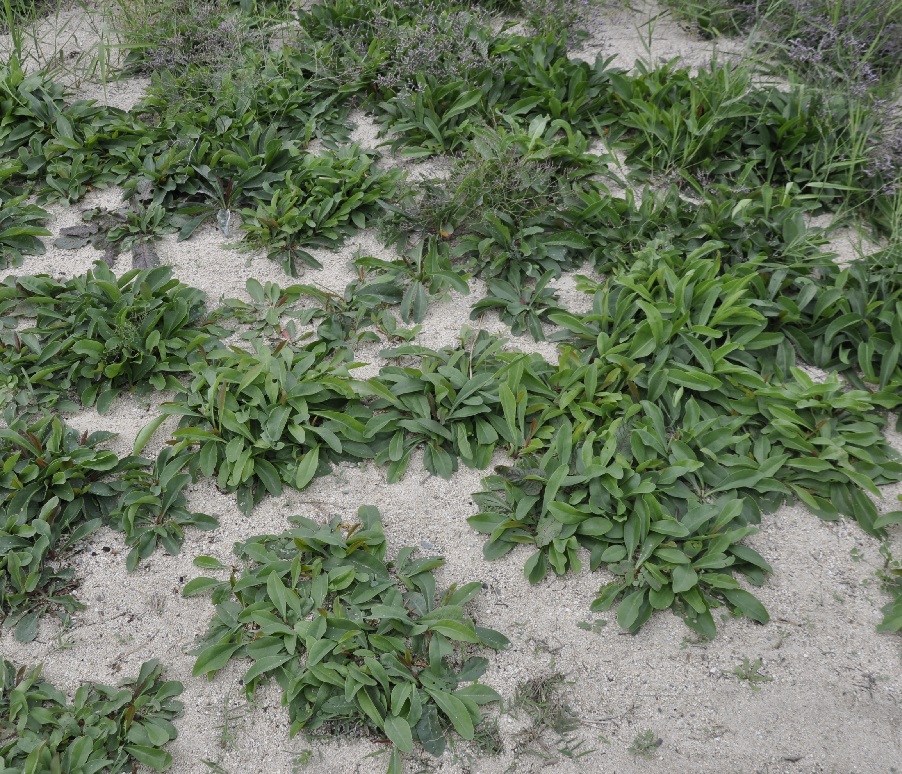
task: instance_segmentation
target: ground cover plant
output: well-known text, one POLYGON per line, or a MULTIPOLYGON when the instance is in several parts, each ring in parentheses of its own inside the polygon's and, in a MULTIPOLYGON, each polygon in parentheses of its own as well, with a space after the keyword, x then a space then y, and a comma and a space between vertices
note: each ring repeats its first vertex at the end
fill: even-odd
MULTIPOLYGON (((65 278, 23 273, 0 283, 0 616, 19 642, 36 642, 40 617, 53 612, 68 626, 81 605, 70 559, 102 524, 121 533, 127 570, 145 572, 156 549, 180 553, 188 529, 216 530, 220 519, 194 511, 200 478, 234 501, 238 514, 220 514, 236 534, 234 566, 204 555, 194 562, 211 574, 188 581, 183 595, 210 594, 216 612, 195 650, 194 677, 211 677, 242 659, 248 696, 270 679, 280 687, 292 734, 360 735, 386 751, 391 774, 417 756, 505 754, 580 759, 595 752, 578 715, 561 697, 562 676, 530 677, 507 697, 533 722, 508 744, 491 708, 502 696, 479 682, 491 665, 480 649, 504 650, 508 638, 482 626, 478 581, 437 591, 446 560, 395 546, 374 506, 361 506, 355 523, 307 488, 317 479, 346 482, 349 464, 362 464, 393 486, 439 476, 468 508, 459 525, 490 562, 508 558, 529 583, 570 592, 549 577, 598 572, 597 592, 585 596, 574 636, 607 637, 615 627, 632 634, 667 609, 691 627, 694 648, 734 617, 769 624, 762 591, 776 565, 758 529, 780 537, 782 506, 801 505, 821 520, 854 519, 862 540, 882 541, 883 632, 900 632, 898 563, 891 556, 900 514, 875 503, 885 486, 902 482, 902 462, 883 432, 902 406, 902 153, 892 60, 899 21, 896 0, 863 6, 851 0, 746 4, 672 1, 713 35, 752 27, 786 44, 764 46, 767 62, 713 60, 705 65, 574 56, 595 4, 544 0, 420 3, 403 0, 324 0, 301 9, 289 3, 215 0, 126 0, 115 19, 122 75, 148 77, 147 94, 129 111, 86 100, 14 51, 0 66, 0 265, 31 267, 44 250, 96 248, 100 261, 65 278), (160 261, 159 240, 211 247, 210 234, 247 254, 272 258, 270 279, 247 277, 243 296, 212 298, 160 261), (110 432, 75 432, 58 415, 96 407, 101 427, 137 395, 145 413, 128 457, 105 450, 110 432), (320 517, 292 517, 285 532, 258 535, 254 517, 279 510, 288 488, 320 517), (836 261, 830 236, 842 224, 880 241, 857 260, 836 261), (385 251, 363 246, 343 267, 335 251, 364 229, 385 251), (44 226, 62 205, 81 208, 81 223, 50 233, 44 226), (458 306, 477 329, 443 331, 445 310, 458 306), (81 203, 93 190, 117 185, 122 205, 81 203), (458 491, 466 467, 481 471, 478 491, 458 491), (326 288, 320 270, 343 279, 326 288)), ((174 737, 175 689, 151 662, 127 695, 100 686, 78 692, 73 711, 90 733, 75 734, 65 696, 5 663, 3 699, 19 738, 0 734, 3 766, 126 770, 137 762, 162 770, 172 762, 160 748, 174 737)), ((417 541, 430 552, 434 511, 418 502, 417 541)), ((768 681, 757 653, 730 674, 751 683, 768 681)), ((628 751, 656 757, 661 739, 645 730, 628 751)))
MULTIPOLYGON (((475 625, 463 608, 481 589, 480 583, 469 583, 438 595, 433 570, 444 564, 441 558, 414 559, 412 548, 402 548, 393 562, 385 561, 386 545, 378 509, 361 505, 356 524, 336 517, 326 524, 295 516, 293 528, 280 535, 260 535, 234 547, 246 570, 226 582, 200 576, 185 586, 184 595, 210 591, 217 611, 198 652, 193 674, 213 674, 233 659, 249 657, 254 661, 242 679, 249 693, 266 679, 276 679, 283 692, 283 704, 288 705, 292 734, 350 722, 391 741, 388 774, 402 772, 401 753, 412 753, 415 742, 437 758, 446 748, 446 726, 466 740, 471 740, 482 718, 480 707, 501 700, 493 689, 478 682, 489 664, 481 655, 463 659, 462 644, 479 644, 496 650, 510 644, 501 633, 475 625)), ((221 563, 200 558, 200 565, 225 570, 221 563)))
POLYGON ((181 386, 174 376, 188 370, 190 363, 206 345, 210 347, 215 338, 204 318, 203 294, 173 278, 171 267, 128 271, 117 278, 105 263, 99 262, 91 272, 63 283, 46 276, 9 279, 1 289, 7 314, 34 315, 35 325, 4 334, 0 344, 0 372, 5 378, 4 392, 10 402, 19 406, 54 405, 61 411, 73 410, 79 405, 70 399, 70 392, 85 406, 97 405, 99 413, 105 413, 122 390, 170 389, 181 386))
POLYGON ((768 33, 764 45, 774 47, 794 67, 820 75, 826 73, 836 78, 850 78, 867 83, 883 77, 894 79, 893 61, 899 50, 899 36, 902 7, 894 0, 879 0, 865 3, 858 0, 772 0, 768 2, 750 3, 733 0, 667 0, 678 13, 697 24, 699 30, 708 35, 732 35, 747 31, 754 25, 761 25, 768 33))
POLYGON ((49 415, 32 424, 16 421, 7 429, 0 430, 0 459, 2 463, 0 482, 0 501, 3 507, 0 601, 4 627, 13 629, 18 640, 31 641, 37 636, 39 619, 45 612, 54 612, 65 620, 82 605, 69 593, 74 586, 73 570, 62 563, 75 545, 108 520, 122 490, 122 486, 102 480, 137 467, 143 462, 131 457, 120 460, 113 452, 97 449, 98 445, 109 438, 111 434, 102 432, 81 435, 55 417, 49 415))
POLYGON ((219 487, 237 494, 240 509, 249 514, 265 493, 280 494, 283 484, 302 490, 317 475, 328 473, 331 462, 349 456, 360 459, 374 456, 376 451, 365 436, 365 423, 373 413, 356 398, 350 377, 343 365, 347 360, 347 351, 332 352, 325 342, 317 342, 296 350, 283 341, 273 351, 261 344, 254 354, 237 349, 215 349, 192 369, 195 376, 188 388, 179 387, 179 400, 163 406, 163 415, 181 415, 180 427, 174 434, 176 451, 192 449, 191 467, 207 476, 216 475, 219 487))
POLYGON ((135 455, 120 458, 111 451, 97 448, 115 434, 101 431, 81 434, 51 414, 29 423, 17 418, 0 431, 0 496, 4 520, 0 529, 0 607, 5 628, 12 629, 17 640, 27 642, 37 638, 40 618, 51 612, 68 625, 72 613, 84 607, 72 593, 78 584, 68 563, 80 543, 105 524, 123 532, 131 549, 125 561, 130 571, 161 546, 170 554, 179 553, 187 526, 209 531, 219 526, 216 518, 187 510, 184 489, 193 476, 184 471, 191 461, 189 455, 180 455, 166 447, 153 462, 135 455))
POLYGON ((44 253, 45 247, 41 237, 50 236, 50 232, 41 225, 46 219, 46 211, 35 205, 26 203, 24 195, 7 199, 0 198, 0 260, 5 268, 19 264, 23 255, 40 255, 44 253))
POLYGON ((124 533, 127 545, 132 547, 126 559, 126 567, 133 571, 140 561, 149 557, 160 544, 170 554, 178 554, 184 540, 184 528, 188 526, 203 530, 214 530, 220 525, 218 519, 209 515, 188 510, 184 490, 191 481, 191 475, 183 471, 190 461, 186 455, 180 456, 170 448, 163 448, 151 468, 139 468, 126 472, 120 479, 125 490, 116 511, 111 514, 111 522, 124 533))
POLYGON ((4 772, 31 771, 64 771, 81 774, 100 771, 131 772, 140 763, 156 771, 166 771, 170 766, 173 758, 163 747, 178 735, 172 721, 182 715, 182 703, 175 698, 184 691, 181 682, 163 680, 161 666, 154 660, 143 663, 135 679, 124 682, 119 688, 98 684, 86 684, 79 688, 71 704, 62 692, 41 677, 41 668, 26 670, 3 660, 0 688, 0 728, 3 732, 0 744, 0 764, 4 772))

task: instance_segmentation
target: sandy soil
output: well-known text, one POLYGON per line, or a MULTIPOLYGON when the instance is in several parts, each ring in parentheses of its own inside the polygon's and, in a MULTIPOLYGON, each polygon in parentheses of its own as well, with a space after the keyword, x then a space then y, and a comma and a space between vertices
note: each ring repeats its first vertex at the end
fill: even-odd
MULTIPOLYGON (((585 722, 576 735, 592 752, 575 761, 558 753, 553 739, 541 756, 522 750, 526 717, 515 712, 498 716, 505 750, 499 757, 485 757, 461 743, 438 761, 409 762, 405 771, 495 774, 506 772, 597 772, 890 773, 902 762, 902 665, 899 638, 874 632, 886 597, 874 576, 882 564, 878 543, 850 522, 824 523, 801 507, 786 507, 767 517, 749 542, 774 566, 774 574, 758 594, 773 618, 767 627, 742 619, 724 620, 716 641, 700 643, 676 616, 659 613, 635 637, 620 631, 612 614, 591 617, 588 606, 606 574, 585 572, 530 587, 521 575, 525 550, 488 564, 482 558, 482 540, 464 521, 476 510, 469 494, 479 490, 482 472, 462 469, 449 483, 428 474, 417 456, 400 484, 388 486, 382 468, 343 465, 305 490, 266 499, 249 519, 240 514, 233 499, 205 480, 190 488, 191 507, 219 516, 222 527, 213 533, 189 532, 179 557, 159 552, 128 575, 122 536, 107 529, 95 536, 77 557, 78 597, 86 606, 68 632, 46 619, 35 642, 23 646, 0 631, 0 654, 19 663, 44 663, 44 676, 70 693, 85 680, 115 682, 135 673, 141 661, 157 656, 168 664, 168 675, 185 683, 185 715, 177 724, 181 735, 168 748, 175 759, 172 774, 194 774, 210 770, 207 760, 227 772, 382 774, 387 763, 382 747, 366 740, 290 738, 278 690, 269 687, 247 702, 239 682, 245 665, 232 664, 211 681, 191 677, 194 641, 205 629, 213 608, 207 598, 181 599, 180 588, 199 573, 190 563, 196 554, 209 554, 229 563, 234 542, 262 532, 281 532, 292 513, 323 519, 337 513, 352 515, 361 502, 376 505, 382 512, 391 552, 407 544, 448 559, 438 576, 441 584, 481 579, 487 588, 472 606, 475 617, 510 636, 512 648, 494 655, 486 680, 510 703, 518 685, 529 678, 559 672, 567 678, 566 700, 585 722), (759 659, 772 681, 754 690, 731 673, 744 658, 759 659), (636 736, 648 728, 662 740, 650 762, 628 752, 636 736), (579 628, 577 623, 600 620, 597 633, 579 628)), ((182 281, 203 289, 214 306, 221 297, 245 297, 245 279, 291 282, 265 255, 235 251, 215 228, 204 228, 187 243, 164 239, 159 253, 182 281)), ((582 55, 617 54, 629 63, 649 49, 653 56, 702 64, 711 56, 712 44, 693 39, 654 5, 599 17, 582 55)), ((470 324, 469 305, 482 296, 474 282, 471 294, 433 302, 418 341, 433 348, 453 344, 463 324, 481 325, 496 333, 508 332, 495 316, 470 324)), ((128 454, 137 431, 155 415, 155 403, 123 397, 105 417, 88 410, 67 419, 78 428, 116 431, 111 449, 128 454)), ((303 278, 340 291, 353 275, 348 265, 357 251, 386 255, 375 234, 365 230, 336 253, 318 253, 325 268, 303 278)), ((50 246, 45 256, 28 259, 18 272, 72 276, 86 271, 98 255, 91 247, 63 253, 50 246)), ((118 191, 101 191, 74 208, 52 207, 51 231, 78 221, 81 206, 116 205, 118 191)), ((589 303, 568 274, 556 283, 566 307, 584 312, 589 303)), ((140 97, 141 81, 107 88, 106 100, 126 108, 140 97)), ((379 143, 371 119, 357 113, 354 139, 371 147, 379 143)), ((518 337, 509 346, 555 359, 554 347, 518 337)), ((381 365, 376 346, 357 352, 369 376, 381 365)), ((414 174, 437 174, 442 169, 386 158, 383 163, 404 165, 414 174)), ((845 261, 855 259, 855 238, 833 245, 845 261)), ((887 488, 881 510, 898 509, 897 488, 887 488)), ((155 454, 166 434, 159 432, 144 454, 155 454)), ((99 99, 98 85, 85 84, 81 95, 99 99)), ((729 42, 722 50, 736 55, 743 45, 729 42)), ((902 452, 902 437, 890 433, 890 440, 902 452)), ((897 553, 902 550, 899 528, 893 536, 897 553)), ((115 270, 130 266, 125 256, 115 270)))

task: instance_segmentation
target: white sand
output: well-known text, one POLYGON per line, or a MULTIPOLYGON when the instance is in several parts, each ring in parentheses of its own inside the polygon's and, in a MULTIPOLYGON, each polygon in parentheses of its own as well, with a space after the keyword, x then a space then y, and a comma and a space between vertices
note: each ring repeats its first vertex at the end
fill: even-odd
MULTIPOLYGON (((530 587, 521 575, 526 549, 489 564, 482 559, 482 538, 466 525, 483 473, 462 468, 449 483, 428 475, 418 454, 400 484, 386 485, 384 471, 372 465, 343 465, 302 492, 266 499, 249 519, 239 513, 234 500, 203 480, 189 489, 192 508, 217 515, 223 526, 212 534, 189 531, 181 556, 171 557, 159 551, 132 574, 125 572, 123 536, 106 529, 92 538, 75 560, 79 599, 87 605, 68 633, 46 618, 36 641, 25 646, 0 632, 1 656, 23 663, 44 663, 44 676, 71 693, 84 680, 114 682, 134 674, 142 661, 156 656, 168 664, 168 675, 185 683, 185 715, 177 724, 181 736, 168 747, 175 759, 173 774, 199 774, 211 760, 228 772, 383 774, 386 756, 365 757, 384 748, 369 741, 288 739, 288 719, 276 687, 265 688, 248 705, 238 682, 247 665, 232 664, 211 681, 191 677, 195 637, 202 634, 213 610, 208 598, 181 599, 180 588, 200 572, 190 562, 195 555, 208 554, 230 563, 232 543, 263 532, 281 532, 292 513, 323 519, 335 513, 353 515, 362 502, 380 507, 392 554, 402 545, 418 545, 446 557, 448 565, 437 573, 441 584, 481 579, 487 588, 472 607, 478 620, 508 634, 513 647, 494 655, 486 679, 509 702, 522 681, 559 670, 571 681, 566 699, 587 723, 577 736, 596 751, 578 760, 521 755, 517 735, 526 722, 522 716, 500 715, 505 753, 491 759, 460 743, 427 770, 451 774, 519 772, 734 772, 851 773, 891 772, 902 762, 902 675, 899 638, 874 632, 886 597, 873 575, 882 564, 878 543, 850 522, 826 523, 799 507, 786 507, 764 518, 760 533, 747 541, 774 566, 774 574, 757 593, 772 615, 767 627, 740 618, 720 622, 717 640, 701 644, 677 617, 659 613, 634 637, 620 631, 612 613, 591 617, 588 606, 607 573, 581 573, 530 587), (744 657, 764 659, 763 671, 774 679, 756 692, 730 674, 744 657), (663 741, 652 762, 636 758, 627 751, 637 734, 651 728, 663 741), (600 618, 608 622, 597 634, 583 630, 576 623, 600 618), (297 756, 311 750, 307 769, 297 756)), ((184 244, 169 236, 160 244, 160 254, 182 281, 206 290, 213 305, 223 296, 243 297, 247 277, 287 284, 292 280, 262 254, 237 252, 213 227, 206 227, 184 244)), ((473 281, 471 294, 433 301, 417 342, 436 348, 454 343, 464 323, 506 334, 496 315, 470 324, 469 305, 482 296, 482 283, 473 281)), ((645 5, 641 11, 599 18, 584 52, 620 53, 630 64, 644 50, 638 29, 661 11, 645 5)), ((123 397, 105 418, 86 410, 68 420, 79 429, 109 429, 121 434, 109 446, 127 454, 138 431, 154 414, 154 404, 123 397)), ((316 252, 324 271, 308 271, 302 279, 340 291, 354 276, 348 265, 357 250, 387 256, 374 234, 366 230, 337 252, 316 252)), ((709 58, 712 44, 693 39, 665 16, 655 22, 651 49, 656 57, 680 56, 697 65, 709 58)), ((18 273, 46 272, 67 277, 84 272, 98 255, 91 247, 66 253, 50 247, 46 256, 28 259, 18 273)), ((51 231, 77 222, 82 206, 115 206, 117 191, 93 192, 84 205, 52 208, 51 231)), ((592 299, 577 291, 573 273, 556 281, 564 307, 588 311, 592 299)), ((357 113, 354 139, 372 147, 378 143, 372 121, 357 113)), ((508 345, 555 359, 553 347, 521 337, 508 345)), ((360 347, 357 358, 370 363, 361 375, 373 375, 381 363, 376 346, 360 347)), ((398 164, 425 176, 442 169, 388 158, 381 163, 398 164)), ((888 487, 880 506, 884 512, 898 507, 899 487, 888 487)), ((112 104, 127 106, 135 95, 107 90, 112 104)), ((144 453, 156 453, 165 437, 162 430, 144 453)), ((890 441, 902 452, 902 437, 889 432, 890 441)), ((115 271, 127 270, 131 259, 123 255, 115 271)), ((893 534, 896 553, 902 552, 899 528, 893 534)))

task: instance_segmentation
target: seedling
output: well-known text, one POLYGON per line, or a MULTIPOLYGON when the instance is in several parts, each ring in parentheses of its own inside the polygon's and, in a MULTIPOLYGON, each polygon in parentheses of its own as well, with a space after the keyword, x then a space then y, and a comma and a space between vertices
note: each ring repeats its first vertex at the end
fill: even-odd
POLYGON ((656 752, 663 742, 651 729, 638 733, 628 751, 635 756, 647 759, 652 759, 656 752))
POLYGON ((759 691, 761 684, 773 681, 773 678, 765 674, 761 671, 762 667, 762 658, 751 660, 746 657, 741 664, 735 667, 732 672, 739 680, 748 682, 749 686, 755 691, 759 691))

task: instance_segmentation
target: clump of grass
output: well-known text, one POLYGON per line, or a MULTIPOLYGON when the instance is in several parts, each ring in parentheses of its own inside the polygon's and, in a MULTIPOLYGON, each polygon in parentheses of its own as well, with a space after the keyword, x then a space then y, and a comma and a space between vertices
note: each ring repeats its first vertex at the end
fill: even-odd
POLYGON ((600 0, 522 0, 521 11, 526 17, 528 29, 538 36, 549 35, 573 41, 583 40, 588 37, 587 29, 593 12, 600 4, 600 0))
POLYGON ((509 711, 522 712, 530 719, 530 725, 516 737, 517 750, 522 754, 532 755, 551 762, 562 757, 577 759, 587 755, 595 750, 585 748, 585 741, 578 738, 577 733, 584 722, 565 700, 566 687, 570 685, 562 674, 555 672, 528 679, 518 686, 509 711))
POLYGON ((553 208, 559 202, 561 186, 554 164, 533 159, 525 160, 516 146, 501 144, 482 153, 471 153, 455 162, 447 179, 427 181, 423 188, 423 194, 411 212, 411 220, 419 223, 424 232, 434 234, 444 233, 450 236, 457 232, 467 232, 475 225, 485 222, 487 214, 495 214, 512 220, 521 221, 553 208))
POLYGON ((231 61, 250 45, 263 42, 260 32, 253 30, 228 0, 128 0, 119 19, 126 47, 129 52, 125 62, 126 68, 137 74, 148 74, 161 71, 179 72, 190 66, 203 66, 219 69, 226 67, 231 61))
POLYGON ((565 138, 558 137, 559 123, 537 118, 527 127, 514 124, 511 130, 484 127, 476 129, 465 153, 454 163, 447 178, 424 181, 416 192, 411 190, 385 223, 386 240, 403 245, 408 238, 437 240, 450 248, 450 255, 478 273, 491 277, 503 276, 510 281, 512 272, 520 271, 537 278, 550 269, 555 275, 573 260, 572 251, 585 246, 572 232, 565 204, 575 191, 595 186, 586 179, 599 169, 598 158, 586 153, 586 138, 571 130, 565 138))
POLYGON ((897 81, 898 63, 902 50, 902 4, 897 0, 767 0, 760 2, 745 0, 667 0, 680 16, 692 20, 703 35, 709 36, 746 34, 757 25, 765 35, 764 48, 774 50, 792 69, 816 78, 827 76, 831 81, 873 84, 881 80, 897 81))

